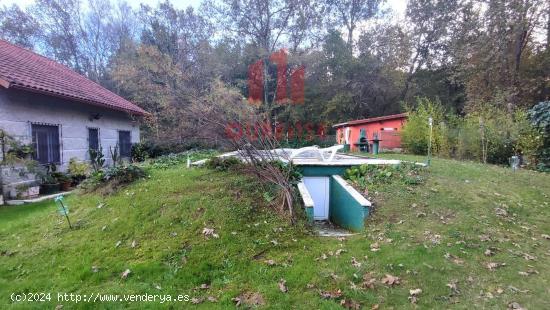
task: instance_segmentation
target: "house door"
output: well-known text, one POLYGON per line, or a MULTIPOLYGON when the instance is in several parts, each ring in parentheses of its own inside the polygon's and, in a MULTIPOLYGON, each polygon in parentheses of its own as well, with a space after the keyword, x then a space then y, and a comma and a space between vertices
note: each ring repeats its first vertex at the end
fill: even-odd
POLYGON ((329 177, 304 177, 303 180, 305 185, 313 200, 314 204, 314 220, 327 220, 329 216, 329 204, 330 182, 329 177))

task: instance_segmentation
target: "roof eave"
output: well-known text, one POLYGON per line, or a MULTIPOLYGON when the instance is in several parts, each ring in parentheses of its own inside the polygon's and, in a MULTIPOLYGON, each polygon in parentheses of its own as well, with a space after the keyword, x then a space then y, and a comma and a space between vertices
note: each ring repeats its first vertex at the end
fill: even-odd
POLYGON ((0 79, 0 86, 1 86, 7 89, 8 88, 9 88, 11 84, 10 83, 10 82, 1 78, 0 79))
POLYGON ((31 87, 27 87, 23 85, 11 84, 8 81, 8 87, 1 84, 3 80, 0 79, 0 84, 6 88, 10 88, 41 94, 52 96, 69 100, 76 101, 104 108, 128 113, 135 116, 146 116, 151 114, 145 111, 144 112, 136 111, 108 105, 102 104, 97 102, 76 97, 44 90, 38 89, 31 87))

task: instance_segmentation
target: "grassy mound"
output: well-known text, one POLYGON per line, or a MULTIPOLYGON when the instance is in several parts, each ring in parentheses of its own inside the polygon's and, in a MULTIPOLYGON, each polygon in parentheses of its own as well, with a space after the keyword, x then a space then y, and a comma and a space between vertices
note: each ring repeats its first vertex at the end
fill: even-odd
POLYGON ((377 203, 377 210, 367 222, 367 232, 344 239, 313 237, 304 226, 290 227, 270 211, 258 187, 248 179, 233 173, 200 169, 185 169, 182 165, 151 171, 150 176, 106 197, 91 194, 69 197, 70 215, 76 229, 70 230, 51 202, 15 207, 0 208, 0 305, 21 309, 63 306, 67 308, 159 308, 159 300, 147 302, 82 302, 58 301, 57 293, 92 294, 113 294, 188 295, 188 300, 180 302, 166 302, 162 306, 209 308, 233 308, 237 303, 243 306, 275 308, 337 308, 345 306, 415 307, 412 303, 431 308, 506 308, 512 301, 528 308, 549 308, 548 295, 550 240, 545 239, 550 233, 550 176, 528 171, 513 172, 498 167, 444 160, 435 160, 425 183, 411 187, 391 183, 370 193, 377 203), (51 292, 51 302, 11 302, 11 293, 51 292))

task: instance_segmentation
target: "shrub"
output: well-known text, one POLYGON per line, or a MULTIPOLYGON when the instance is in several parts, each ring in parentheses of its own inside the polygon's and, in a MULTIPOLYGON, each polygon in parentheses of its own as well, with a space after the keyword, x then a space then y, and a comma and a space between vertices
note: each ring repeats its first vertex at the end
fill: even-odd
POLYGON ((105 182, 106 181, 114 180, 119 184, 128 184, 133 182, 138 179, 145 177, 146 175, 145 171, 141 168, 135 165, 130 164, 125 166, 120 165, 111 167, 105 170, 103 178, 105 182))
POLYGON ((375 187, 383 184, 398 183, 409 185, 414 185, 423 183, 425 180, 424 171, 421 166, 416 165, 412 163, 403 162, 398 165, 363 165, 351 167, 345 171, 344 177, 362 190, 364 190, 371 186, 375 187))
POLYGON ((90 169, 90 165, 88 163, 84 162, 79 162, 77 158, 71 158, 69 162, 68 171, 69 173, 72 177, 75 183, 79 183, 86 178, 89 174, 90 169))
POLYGON ((542 142, 541 141, 540 146, 535 155, 538 159, 538 163, 537 168, 542 171, 550 172, 550 101, 544 101, 546 102, 541 102, 536 105, 528 111, 528 116, 532 124, 536 128, 540 130, 542 142))
POLYGON ((90 163, 94 172, 96 172, 102 169, 105 164, 105 161, 103 151, 101 147, 99 147, 98 150, 91 149, 90 148, 88 152, 90 157, 90 163))
POLYGON ((425 98, 417 98, 417 104, 415 108, 408 108, 409 118, 402 131, 402 142, 406 151, 416 154, 423 155, 427 153, 429 137, 428 117, 433 117, 432 153, 444 157, 451 157, 461 159, 478 160, 485 163, 502 164, 508 164, 511 156, 516 155, 522 155, 524 161, 532 166, 536 164, 542 142, 542 138, 539 131, 529 123, 527 115, 524 111, 519 110, 512 114, 507 111, 488 105, 471 112, 464 117, 449 114, 445 115, 439 101, 431 101, 425 98))
POLYGON ((137 143, 132 145, 131 152, 132 161, 135 162, 142 162, 149 158, 149 155, 147 151, 147 146, 143 143, 137 143))
POLYGON ((86 192, 90 192, 104 187, 104 193, 109 193, 116 190, 120 186, 128 184, 146 176, 146 174, 144 170, 138 166, 131 164, 127 165, 120 165, 107 168, 107 169, 95 171, 81 184, 81 188, 86 192))
POLYGON ((401 133, 402 145, 406 151, 415 154, 422 155, 427 154, 430 131, 428 121, 429 117, 433 117, 432 148, 432 153, 437 154, 446 149, 448 144, 446 140, 444 125, 445 118, 444 115, 444 110, 439 100, 433 101, 426 98, 417 97, 416 102, 416 107, 406 107, 408 114, 408 119, 403 128, 401 133))
POLYGON ((213 157, 206 162, 206 167, 210 169, 213 169, 222 171, 226 171, 230 169, 233 169, 241 165, 241 161, 237 158, 233 157, 213 157))
POLYGON ((541 143, 540 135, 536 129, 529 124, 526 113, 522 111, 518 111, 511 116, 508 112, 495 108, 487 107, 482 110, 473 112, 466 116, 458 129, 460 133, 458 144, 458 158, 463 159, 472 159, 495 164, 508 164, 511 156, 516 155, 523 155, 526 160, 534 162, 534 156, 541 143))

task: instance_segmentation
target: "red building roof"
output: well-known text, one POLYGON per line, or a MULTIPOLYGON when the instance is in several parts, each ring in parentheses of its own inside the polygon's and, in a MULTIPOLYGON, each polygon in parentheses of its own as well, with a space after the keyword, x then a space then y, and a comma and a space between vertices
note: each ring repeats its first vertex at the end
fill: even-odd
POLYGON ((67 67, 52 60, 28 50, 17 46, 0 39, 0 87, 19 89, 63 98, 71 100, 103 107, 115 110, 124 111, 136 115, 144 115, 148 113, 141 108, 108 90, 96 83, 73 71, 67 67))
POLYGON ((365 124, 370 123, 396 119, 406 118, 409 115, 406 113, 402 113, 398 114, 384 116, 371 118, 356 120, 346 122, 333 125, 334 129, 335 128, 346 126, 365 124))

